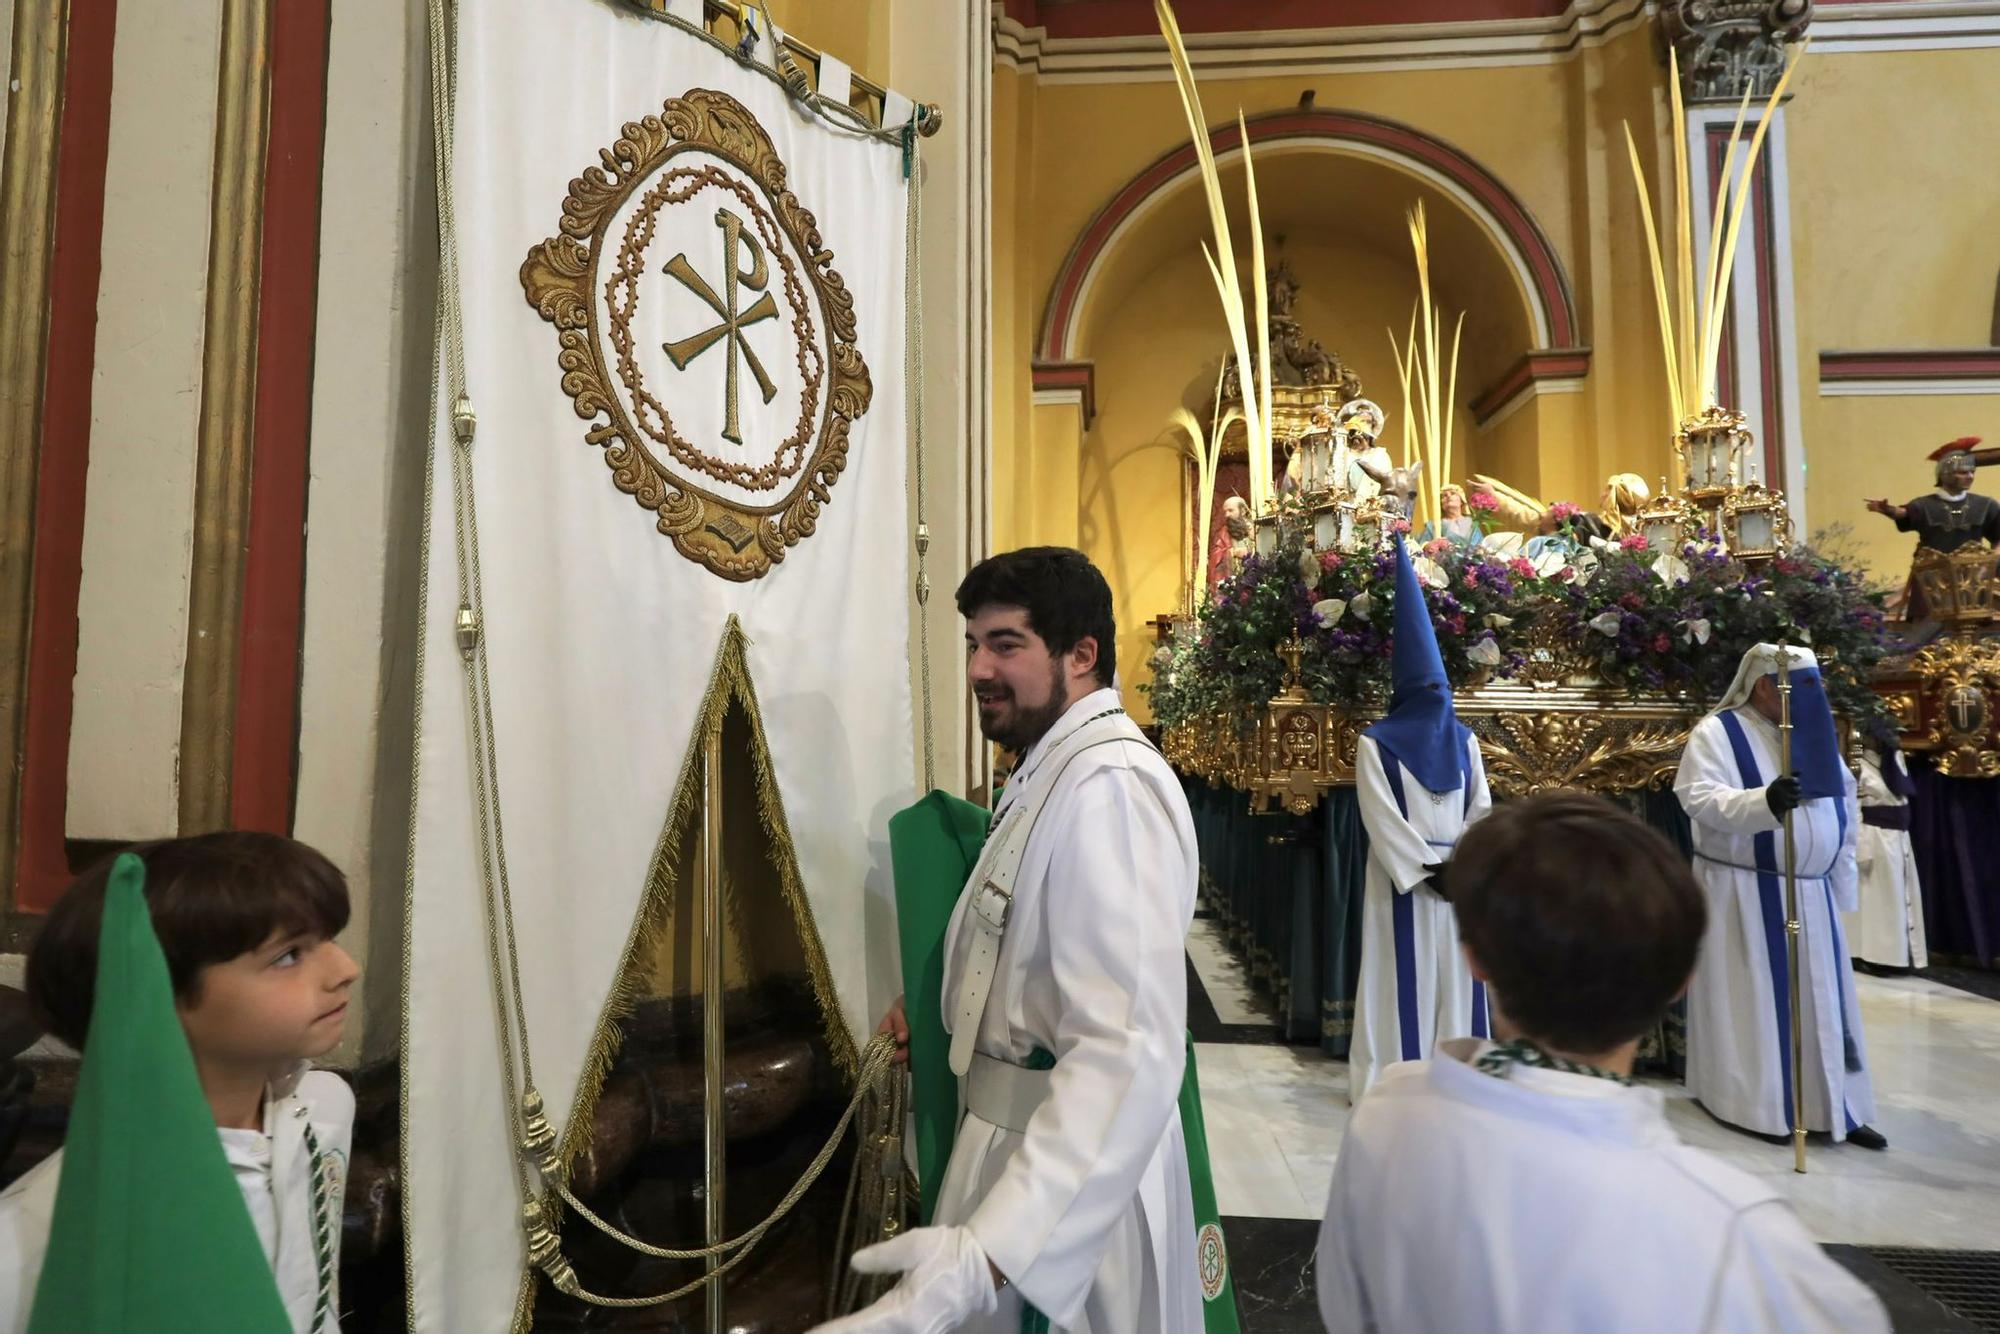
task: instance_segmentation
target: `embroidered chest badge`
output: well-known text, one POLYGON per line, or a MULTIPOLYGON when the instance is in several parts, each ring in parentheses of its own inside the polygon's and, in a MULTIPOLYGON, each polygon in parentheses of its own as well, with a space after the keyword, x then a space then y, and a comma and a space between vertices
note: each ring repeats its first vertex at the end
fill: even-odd
POLYGON ((1198 1267, 1204 1300, 1213 1302, 1221 1293, 1228 1279, 1228 1263, 1223 1235, 1218 1224, 1210 1221, 1199 1229, 1196 1241, 1198 1267))
POLYGON ((787 166, 752 111, 725 93, 699 89, 666 101, 660 114, 624 124, 617 140, 570 182, 556 234, 531 248, 519 271, 526 299, 556 331, 559 381, 585 426, 584 442, 601 447, 616 486, 656 515, 656 527, 681 554, 730 581, 759 579, 813 531, 847 462, 850 431, 873 397, 870 373, 858 349, 855 305, 813 212, 789 189, 787 166))

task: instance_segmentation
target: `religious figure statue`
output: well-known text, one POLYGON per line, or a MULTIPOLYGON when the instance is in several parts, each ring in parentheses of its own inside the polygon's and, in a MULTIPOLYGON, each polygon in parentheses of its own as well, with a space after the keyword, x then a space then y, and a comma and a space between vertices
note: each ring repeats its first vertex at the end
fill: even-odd
POLYGON ((1971 491, 1977 462, 1971 450, 1980 443, 1978 437, 1964 437, 1934 451, 1936 491, 1896 506, 1882 497, 1865 501, 1867 509, 1894 519, 1900 531, 1918 533, 1919 546, 1948 554, 1980 540, 2000 546, 2000 501, 1971 491))
MULTIPOLYGON (((1294 311, 1300 284, 1282 259, 1267 272, 1269 363, 1273 385, 1301 387, 1330 387, 1338 390, 1338 398, 1351 399, 1361 394, 1361 383, 1357 375, 1315 339, 1305 334, 1294 311)), ((1240 370, 1232 364, 1224 374, 1222 399, 1241 401, 1242 393, 1240 370)))
POLYGON ((1211 547, 1208 572, 1208 587, 1211 594, 1225 580, 1238 573, 1244 560, 1253 548, 1254 540, 1249 503, 1240 495, 1231 495, 1223 501, 1221 507, 1222 523, 1216 532, 1211 547))
POLYGON ((1637 517, 1651 498, 1651 489, 1642 476, 1632 473, 1617 473, 1608 479, 1601 498, 1600 517, 1610 537, 1617 540, 1637 530, 1637 517))
POLYGON ((1385 424, 1385 413, 1370 400, 1356 398, 1345 404, 1336 417, 1336 440, 1344 444, 1349 462, 1347 483, 1359 504, 1378 498, 1390 483, 1394 465, 1388 451, 1376 442, 1385 424))
POLYGON ((1437 522, 1426 524, 1420 535, 1420 543, 1426 543, 1441 537, 1460 547, 1469 548, 1479 545, 1482 534, 1479 524, 1468 514, 1468 500, 1464 490, 1458 483, 1447 483, 1441 488, 1439 501, 1441 516, 1437 522))

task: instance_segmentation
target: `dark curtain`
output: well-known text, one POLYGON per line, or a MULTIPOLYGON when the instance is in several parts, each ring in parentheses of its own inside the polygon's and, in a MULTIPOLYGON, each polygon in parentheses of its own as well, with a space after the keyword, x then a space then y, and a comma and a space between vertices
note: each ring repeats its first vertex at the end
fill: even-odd
MULTIPOLYGON (((1687 1022, 1686 1001, 1675 1001, 1658 1027, 1641 1042, 1637 1063, 1640 1072, 1680 1079, 1685 1078, 1687 1022)), ((1691 864, 1693 859, 1693 845, 1690 822, 1672 789, 1647 789, 1619 794, 1622 804, 1669 840, 1691 864)))
POLYGON ((1228 942, 1245 963, 1253 984, 1277 1005, 1279 1034, 1289 1042, 1318 1043, 1327 1054, 1344 1060, 1350 1043, 1358 968, 1362 891, 1368 847, 1353 789, 1337 789, 1305 818, 1283 813, 1250 813, 1246 795, 1186 778, 1202 862, 1202 907, 1218 921, 1228 942))
POLYGON ((1918 869, 1928 948, 1935 955, 1969 958, 1981 967, 1994 967, 2000 959, 2000 779, 1961 779, 1938 775, 1923 755, 1906 756, 1909 772, 1917 790, 1911 801, 1911 837, 1918 869))
POLYGON ((1338 1059, 1347 1059, 1352 1038, 1360 959, 1364 883, 1370 843, 1362 823, 1356 789, 1347 786, 1333 790, 1320 804, 1323 829, 1320 868, 1321 928, 1315 937, 1319 947, 1318 1011, 1317 1039, 1324 1053, 1338 1059))

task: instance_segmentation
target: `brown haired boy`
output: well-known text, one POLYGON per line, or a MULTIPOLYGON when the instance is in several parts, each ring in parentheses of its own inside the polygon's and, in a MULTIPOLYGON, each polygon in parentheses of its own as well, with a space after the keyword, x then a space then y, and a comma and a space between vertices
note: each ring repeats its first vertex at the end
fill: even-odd
POLYGON ((1329 1330, 1646 1331, 1888 1330, 1887 1316, 1869 1291, 1822 1252, 1779 1194, 1754 1178, 1678 1141, 1666 1120, 1662 1093, 1630 1082, 1638 1041, 1686 986, 1706 924, 1705 901, 1686 864, 1662 836, 1600 798, 1562 792, 1499 805, 1464 835, 1449 866, 1449 887, 1471 971, 1488 989, 1496 1042, 1464 1037, 1440 1043, 1432 1059, 1391 1067, 1357 1107, 1341 1147, 1318 1248, 1319 1305, 1329 1330))
MULTIPOLYGON (((322 854, 287 837, 226 831, 130 848, 146 865, 146 897, 198 1078, 295 1331, 337 1330, 338 1223, 354 1109, 352 1093, 338 1076, 308 1068, 340 1041, 357 966, 332 938, 346 925, 350 906, 344 877, 322 854), (315 1227, 315 1212, 332 1226, 315 1227)), ((92 1011, 100 927, 111 861, 76 880, 48 916, 28 958, 27 991, 50 1031, 73 1047, 84 1048, 92 1011)), ((48 1239, 60 1168, 60 1152, 31 1170, 0 1196, 0 1334, 26 1328, 48 1239)))

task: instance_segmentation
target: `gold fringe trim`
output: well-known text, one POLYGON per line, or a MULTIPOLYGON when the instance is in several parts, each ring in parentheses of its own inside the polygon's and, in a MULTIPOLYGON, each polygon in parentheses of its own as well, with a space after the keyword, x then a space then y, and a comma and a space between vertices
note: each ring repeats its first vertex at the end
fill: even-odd
POLYGON ((723 627, 712 672, 648 873, 645 891, 620 960, 618 975, 597 1024, 556 1155, 565 1173, 590 1141, 598 1099, 619 1050, 622 1034, 619 1021, 631 1014, 639 996, 634 971, 641 950, 670 920, 678 883, 673 864, 698 815, 704 743, 722 728, 731 702, 740 707, 748 724, 760 824, 769 842, 771 863, 778 875, 781 895, 797 924, 801 950, 822 1015, 824 1035, 833 1060, 850 1083, 859 1071, 859 1054, 845 1021, 817 925, 808 901, 747 662, 747 636, 733 613, 723 627))

